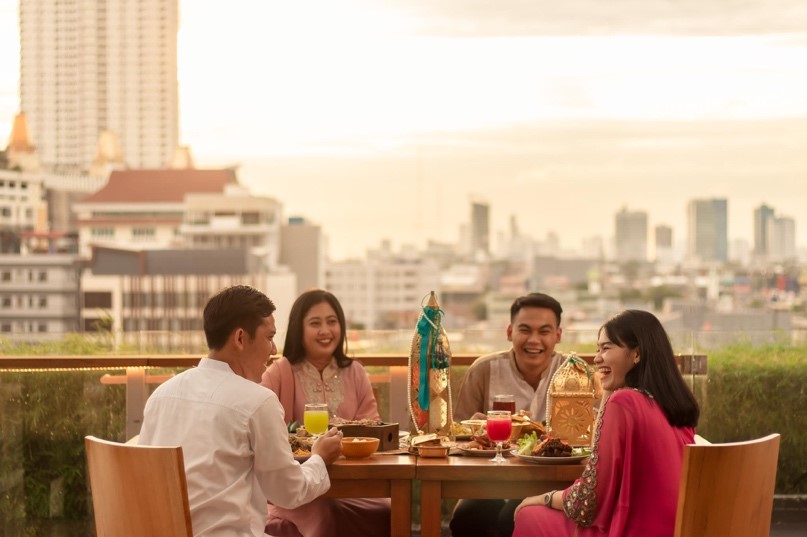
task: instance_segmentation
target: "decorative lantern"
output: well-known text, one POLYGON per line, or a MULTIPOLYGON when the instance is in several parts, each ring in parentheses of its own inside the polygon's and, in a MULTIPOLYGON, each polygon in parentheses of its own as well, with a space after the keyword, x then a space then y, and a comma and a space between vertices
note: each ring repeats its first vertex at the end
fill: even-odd
POLYGON ((409 358, 408 379, 408 400, 413 434, 434 433, 441 436, 451 436, 453 417, 449 369, 451 353, 446 333, 442 325, 443 313, 440 309, 434 292, 430 292, 428 304, 423 307, 413 339, 409 358))
POLYGON ((590 445, 595 416, 594 403, 601 395, 601 389, 593 368, 572 352, 563 364, 552 377, 547 394, 547 427, 550 435, 562 439, 572 445, 590 445))

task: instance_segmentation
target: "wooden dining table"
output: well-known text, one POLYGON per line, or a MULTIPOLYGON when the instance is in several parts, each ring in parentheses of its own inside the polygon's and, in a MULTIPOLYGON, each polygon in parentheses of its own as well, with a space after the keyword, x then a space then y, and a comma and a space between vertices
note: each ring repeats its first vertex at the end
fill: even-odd
POLYGON ((412 484, 416 474, 416 457, 407 454, 393 455, 377 453, 366 459, 349 459, 342 457, 328 467, 331 487, 324 497, 335 498, 382 498, 387 497, 391 499, 391 537, 409 537, 411 533, 411 508, 412 484))
POLYGON ((417 461, 416 477, 421 483, 421 537, 441 537, 441 504, 443 499, 519 499, 540 494, 551 490, 566 488, 581 475, 584 468, 584 463, 547 465, 525 462, 515 457, 509 457, 505 463, 499 464, 492 463, 490 458, 454 455, 443 458, 427 458, 419 457, 417 461))
POLYGON ((581 475, 584 468, 582 463, 563 465, 558 464, 542 465, 526 462, 510 456, 504 464, 493 464, 489 457, 452 456, 440 458, 427 458, 404 454, 377 454, 365 459, 339 459, 328 467, 331 488, 323 497, 336 498, 391 498, 391 536, 396 537, 410 537, 412 522, 412 485, 415 479, 421 481, 420 520, 422 537, 441 537, 441 505, 443 499, 518 499, 552 490, 565 488, 581 475))

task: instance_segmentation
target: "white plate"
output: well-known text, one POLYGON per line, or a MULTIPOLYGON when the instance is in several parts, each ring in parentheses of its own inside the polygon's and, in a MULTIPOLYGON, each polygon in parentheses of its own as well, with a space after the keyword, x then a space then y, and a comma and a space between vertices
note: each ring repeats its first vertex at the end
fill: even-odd
POLYGON ((574 464, 584 460, 590 457, 590 454, 582 455, 575 455, 567 457, 548 457, 524 455, 519 454, 517 450, 511 450, 511 454, 524 461, 536 464, 555 465, 563 465, 574 464))
MULTIPOLYGON (((455 446, 461 451, 463 455, 467 456, 480 457, 486 457, 491 458, 496 455, 496 449, 473 449, 467 448, 462 445, 455 446)), ((502 453, 503 456, 510 456, 513 454, 509 451, 503 448, 502 453)))
POLYGON ((486 420, 480 419, 466 419, 459 422, 463 425, 471 428, 475 427, 479 427, 486 426, 486 420))

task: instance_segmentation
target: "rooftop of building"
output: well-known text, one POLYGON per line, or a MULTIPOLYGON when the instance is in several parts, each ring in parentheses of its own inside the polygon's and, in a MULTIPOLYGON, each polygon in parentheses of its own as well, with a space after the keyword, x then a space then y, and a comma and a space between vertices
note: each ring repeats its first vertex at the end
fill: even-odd
POLYGON ((81 203, 181 203, 188 193, 222 193, 226 185, 238 183, 234 169, 132 169, 130 170, 116 170, 112 172, 106 185, 95 193, 84 199, 81 203))

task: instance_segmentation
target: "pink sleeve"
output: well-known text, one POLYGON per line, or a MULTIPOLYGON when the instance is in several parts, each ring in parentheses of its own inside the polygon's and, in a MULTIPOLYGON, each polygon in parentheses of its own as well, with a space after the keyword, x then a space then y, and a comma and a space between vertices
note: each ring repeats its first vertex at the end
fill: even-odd
POLYGON ((380 419, 377 404, 367 372, 360 363, 355 362, 350 366, 354 369, 353 374, 354 384, 356 392, 356 411, 353 419, 380 419))
POLYGON ((280 376, 279 369, 274 362, 265 370, 262 376, 261 385, 273 391, 277 394, 280 388, 280 376))
POLYGON ((294 409, 295 379, 291 367, 291 365, 284 356, 275 361, 267 368, 262 376, 261 385, 275 392, 284 410, 284 419, 287 425, 293 421, 294 409))
POLYGON ((566 515, 580 526, 585 527, 593 526, 606 531, 614 523, 613 516, 622 480, 627 439, 629 438, 633 422, 623 406, 618 403, 612 404, 607 404, 595 429, 595 443, 591 457, 581 477, 563 493, 563 507, 566 515))

